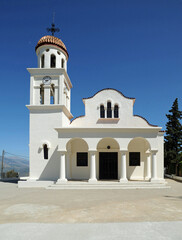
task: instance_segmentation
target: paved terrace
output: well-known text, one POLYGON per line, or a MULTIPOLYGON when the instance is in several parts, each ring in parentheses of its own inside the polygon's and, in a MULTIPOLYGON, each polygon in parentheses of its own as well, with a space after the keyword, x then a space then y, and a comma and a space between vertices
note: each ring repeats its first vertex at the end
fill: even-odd
POLYGON ((49 190, 38 188, 40 189, 21 189, 17 188, 17 184, 7 183, 0 182, 0 223, 81 223, 107 223, 130 222, 157 222, 178 221, 182 221, 182 184, 173 180, 167 179, 168 183, 171 187, 166 189, 140 189, 136 190, 132 189, 128 190, 78 190, 49 190))

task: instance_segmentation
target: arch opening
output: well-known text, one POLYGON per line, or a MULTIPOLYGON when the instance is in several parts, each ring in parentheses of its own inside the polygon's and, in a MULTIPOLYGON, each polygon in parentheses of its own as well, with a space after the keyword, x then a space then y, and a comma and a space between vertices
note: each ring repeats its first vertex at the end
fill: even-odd
POLYGON ((51 65, 50 63, 51 66, 49 67, 54 68, 56 67, 56 56, 53 54, 51 54, 51 65))
POLYGON ((45 58, 44 54, 42 54, 41 59, 41 68, 44 68, 44 64, 45 58))

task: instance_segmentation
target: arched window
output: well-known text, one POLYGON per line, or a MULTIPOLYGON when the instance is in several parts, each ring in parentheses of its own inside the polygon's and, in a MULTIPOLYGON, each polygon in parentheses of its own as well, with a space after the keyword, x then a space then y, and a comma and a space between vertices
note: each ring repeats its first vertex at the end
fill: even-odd
POLYGON ((105 112, 104 105, 101 105, 100 108, 100 118, 105 118, 105 112))
POLYGON ((114 108, 114 118, 119 118, 118 105, 115 105, 114 108))
POLYGON ((48 149, 47 144, 44 144, 43 148, 44 152, 44 159, 48 159, 48 149))
POLYGON ((40 104, 44 104, 44 87, 42 83, 40 86, 40 104))
POLYGON ((51 68, 55 68, 56 66, 56 56, 53 54, 51 54, 51 68))
POLYGON ((50 104, 54 104, 55 102, 55 89, 54 84, 52 84, 50 90, 50 104))
POLYGON ((44 68, 44 57, 45 59, 44 55, 44 53, 41 57, 41 68, 44 68))
POLYGON ((109 102, 111 101, 107 102, 107 118, 112 118, 112 111, 111 106, 111 102, 109 102))
POLYGON ((64 64, 65 62, 63 58, 61 61, 61 67, 64 68, 64 64))

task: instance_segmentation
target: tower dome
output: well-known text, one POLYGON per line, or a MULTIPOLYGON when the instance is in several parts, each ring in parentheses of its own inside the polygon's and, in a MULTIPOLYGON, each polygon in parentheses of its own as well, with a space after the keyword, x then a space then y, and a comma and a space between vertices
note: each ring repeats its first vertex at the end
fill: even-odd
POLYGON ((63 51, 67 58, 67 60, 69 56, 67 50, 67 49, 65 45, 61 40, 61 39, 58 38, 54 36, 46 35, 48 36, 43 36, 38 42, 35 48, 35 52, 40 46, 46 45, 50 45, 55 46, 59 48, 63 51))
POLYGON ((41 68, 64 68, 67 72, 67 63, 69 55, 68 54, 67 49, 64 43, 58 38, 54 36, 46 35, 48 36, 43 36, 38 42, 35 48, 36 53, 38 58, 38 67, 41 68))

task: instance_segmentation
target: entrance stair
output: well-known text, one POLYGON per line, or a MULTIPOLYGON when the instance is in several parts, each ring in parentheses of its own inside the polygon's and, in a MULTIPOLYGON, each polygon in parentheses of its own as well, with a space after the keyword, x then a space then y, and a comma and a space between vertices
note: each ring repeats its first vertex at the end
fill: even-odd
POLYGON ((158 183, 154 183, 147 181, 128 181, 127 183, 123 183, 116 181, 98 181, 94 183, 90 183, 86 181, 69 181, 65 183, 55 183, 47 187, 46 189, 53 189, 57 190, 62 189, 103 189, 155 189, 170 188, 170 187, 167 183, 167 182, 158 183))

